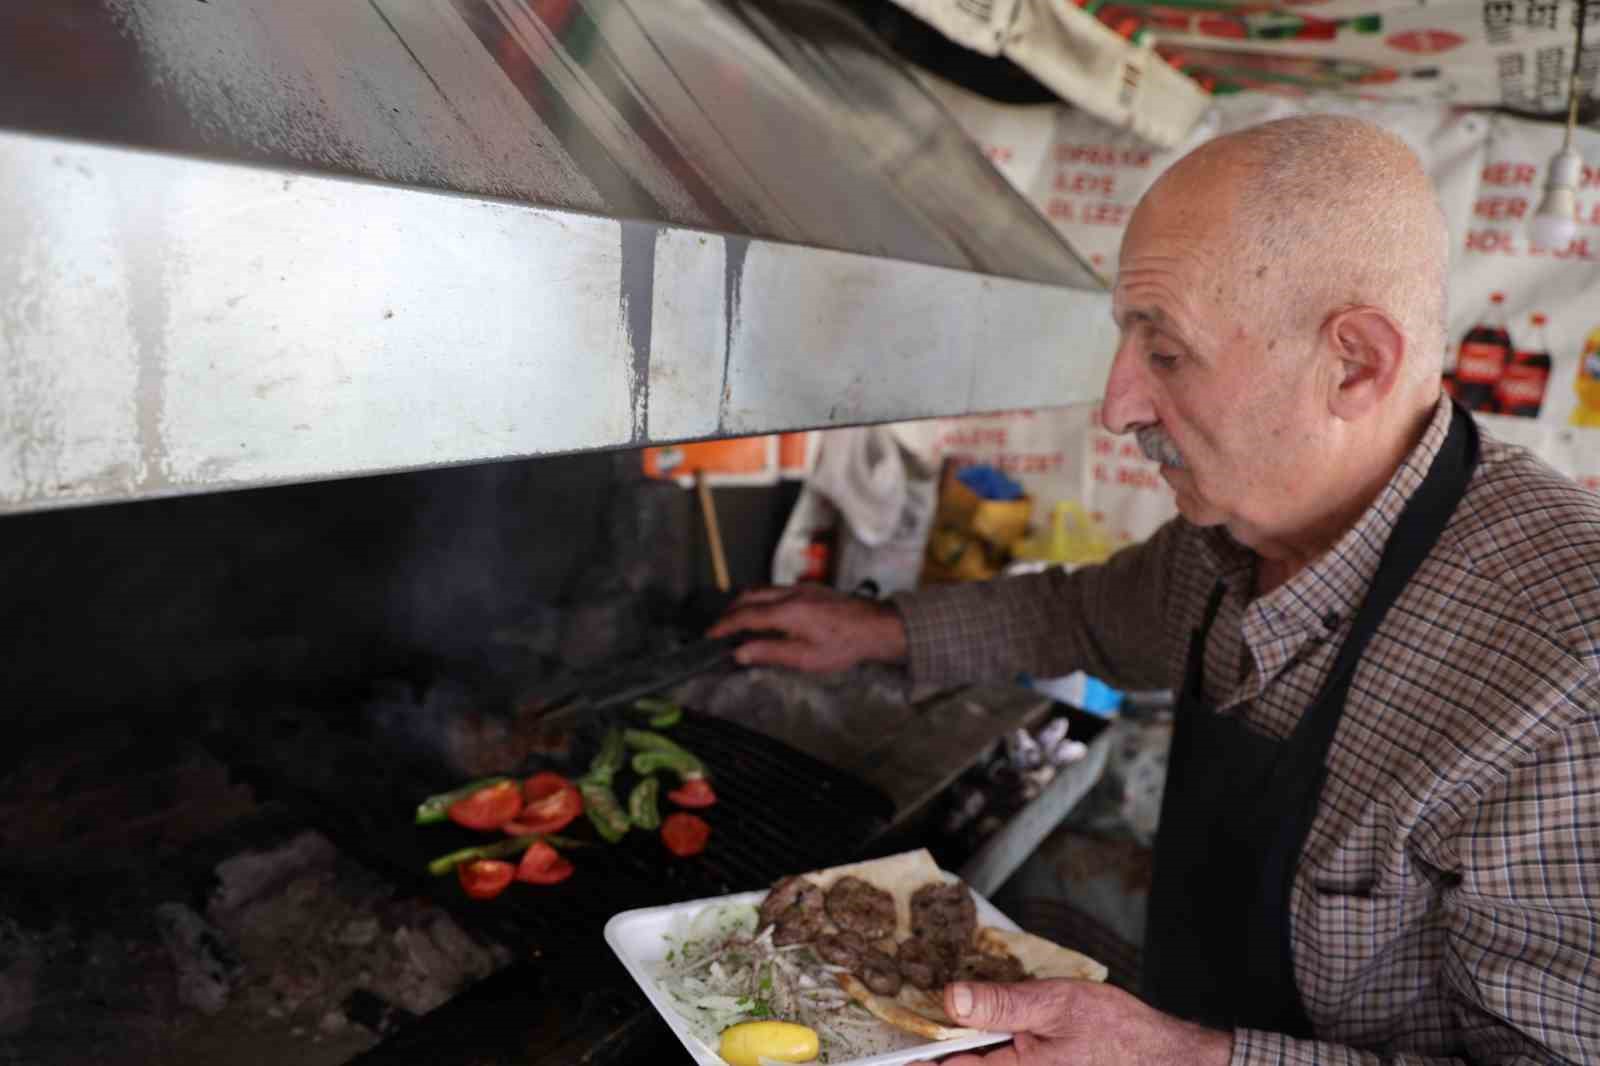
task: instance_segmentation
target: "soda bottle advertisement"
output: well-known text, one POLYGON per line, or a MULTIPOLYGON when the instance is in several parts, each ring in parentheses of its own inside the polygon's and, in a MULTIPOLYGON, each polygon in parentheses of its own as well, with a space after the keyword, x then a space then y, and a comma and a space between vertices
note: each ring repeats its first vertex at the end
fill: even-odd
POLYGON ((1505 324, 1504 293, 1495 292, 1490 295, 1490 306, 1482 318, 1463 338, 1458 350, 1453 373, 1446 372, 1445 386, 1467 410, 1482 413, 1498 413, 1497 391, 1512 355, 1512 346, 1509 332, 1505 324))
POLYGON ((1513 348, 1511 358, 1499 380, 1495 390, 1496 413, 1514 417, 1537 418, 1541 411, 1551 371, 1552 361, 1545 332, 1546 315, 1536 312, 1530 316, 1528 331, 1513 348))

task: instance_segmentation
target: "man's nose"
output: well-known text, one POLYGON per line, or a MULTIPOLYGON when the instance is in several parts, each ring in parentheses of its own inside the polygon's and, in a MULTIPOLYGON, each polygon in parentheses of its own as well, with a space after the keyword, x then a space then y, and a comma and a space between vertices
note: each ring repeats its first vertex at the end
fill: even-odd
POLYGON ((1111 433, 1121 434, 1157 421, 1151 401, 1144 371, 1131 344, 1123 343, 1116 354, 1108 377, 1101 409, 1102 422, 1111 433))

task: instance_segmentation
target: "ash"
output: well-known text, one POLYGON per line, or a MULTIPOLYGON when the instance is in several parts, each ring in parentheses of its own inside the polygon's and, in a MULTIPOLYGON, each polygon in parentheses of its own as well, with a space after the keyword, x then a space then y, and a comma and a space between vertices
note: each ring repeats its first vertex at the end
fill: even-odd
POLYGON ((509 951, 466 934, 445 912, 425 901, 397 896, 386 881, 348 859, 321 835, 307 830, 271 846, 238 853, 215 865, 213 888, 201 900, 174 898, 167 878, 136 873, 92 887, 72 886, 52 900, 7 899, 0 922, 0 1063, 212 1063, 223 1060, 237 1066, 291 1061, 312 1066, 345 1062, 408 1018, 427 1013, 512 960, 509 951))

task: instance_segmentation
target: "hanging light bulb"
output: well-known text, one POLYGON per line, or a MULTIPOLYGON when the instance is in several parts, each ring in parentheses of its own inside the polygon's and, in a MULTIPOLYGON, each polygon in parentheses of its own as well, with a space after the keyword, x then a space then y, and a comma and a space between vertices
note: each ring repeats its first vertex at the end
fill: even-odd
POLYGON ((1576 41, 1569 87, 1569 106, 1563 146, 1550 160, 1543 194, 1531 222, 1531 241, 1534 248, 1565 249, 1577 234, 1577 212, 1576 193, 1582 169, 1582 159, 1573 145, 1580 91, 1579 73, 1588 0, 1580 0, 1576 17, 1576 41))
POLYGON ((1534 248, 1565 249, 1578 233, 1576 193, 1582 167, 1582 160, 1576 150, 1567 146, 1553 156, 1550 162, 1544 191, 1532 220, 1531 237, 1534 248))

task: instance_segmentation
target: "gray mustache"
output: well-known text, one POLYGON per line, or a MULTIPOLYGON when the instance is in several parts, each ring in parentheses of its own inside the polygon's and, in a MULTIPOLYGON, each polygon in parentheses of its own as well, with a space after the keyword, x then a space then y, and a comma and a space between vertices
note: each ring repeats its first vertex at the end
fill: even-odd
POLYGON ((1175 444, 1167 433, 1158 426, 1151 425, 1139 429, 1136 435, 1140 448, 1147 459, 1178 469, 1183 469, 1186 465, 1175 444))

